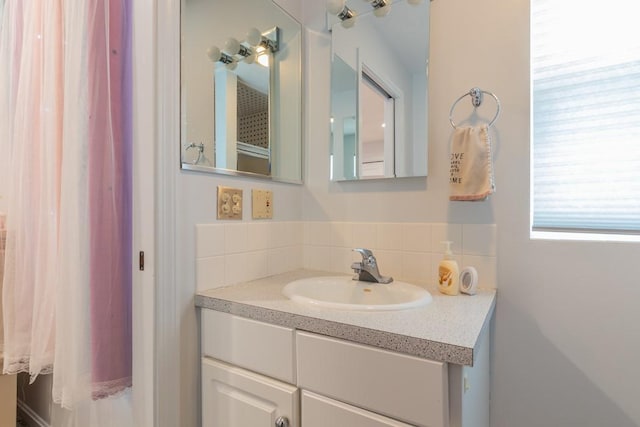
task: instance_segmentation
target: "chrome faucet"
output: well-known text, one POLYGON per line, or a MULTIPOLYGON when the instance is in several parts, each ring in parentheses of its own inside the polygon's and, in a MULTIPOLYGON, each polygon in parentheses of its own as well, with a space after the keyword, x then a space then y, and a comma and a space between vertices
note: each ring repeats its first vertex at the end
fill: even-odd
POLYGON ((362 262, 354 262, 351 266, 355 273, 353 280, 372 282, 387 284, 393 281, 393 277, 382 276, 379 272, 376 259, 371 250, 361 248, 357 248, 353 250, 362 254, 362 262))

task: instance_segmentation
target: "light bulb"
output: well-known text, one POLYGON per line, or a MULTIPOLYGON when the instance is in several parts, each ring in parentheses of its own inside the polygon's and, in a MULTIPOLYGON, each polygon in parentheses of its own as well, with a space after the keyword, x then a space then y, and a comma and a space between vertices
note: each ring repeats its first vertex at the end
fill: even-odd
POLYGON ((390 11, 391 8, 389 4, 386 5, 375 9, 374 8, 373 14, 377 17, 383 17, 387 15, 390 11))
POLYGON ((327 0, 326 4, 326 8, 328 12, 332 14, 337 15, 344 9, 346 2, 346 0, 327 0))
POLYGON ((232 37, 228 38, 225 44, 225 51, 232 55, 237 55, 240 49, 240 44, 238 40, 232 37))
POLYGON ((234 70, 236 69, 238 64, 236 60, 235 59, 225 65, 228 70, 234 70))
POLYGON ((212 62, 216 62, 220 59, 221 55, 221 53, 220 49, 216 46, 210 46, 207 51, 207 55, 212 62))
POLYGON ((269 55, 267 54, 262 54, 257 56, 257 62, 261 65, 267 68, 269 67, 269 55))
POLYGON ((353 17, 342 21, 341 24, 344 28, 349 28, 353 27, 356 21, 356 17, 355 16, 353 17))
POLYGON ((250 45, 252 46, 256 46, 260 43, 262 39, 262 35, 258 29, 254 27, 249 29, 245 37, 246 42, 250 45))

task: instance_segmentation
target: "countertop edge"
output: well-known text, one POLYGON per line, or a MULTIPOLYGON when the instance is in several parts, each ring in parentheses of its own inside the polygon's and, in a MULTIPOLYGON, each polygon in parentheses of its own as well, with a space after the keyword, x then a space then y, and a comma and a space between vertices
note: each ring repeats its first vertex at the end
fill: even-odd
MULTIPOLYGON (((479 352, 479 347, 483 344, 482 341, 483 337, 486 336, 486 333, 491 327, 496 307, 497 298, 493 298, 491 306, 488 311, 486 316, 478 334, 478 337, 472 350, 472 358, 471 356, 472 363, 467 366, 473 366, 473 360, 475 359, 475 355, 479 352)), ((486 345, 491 345, 488 341, 486 345)))
MULTIPOLYGON (((473 348, 464 347, 430 340, 343 323, 271 309, 254 305, 241 303, 224 299, 196 294, 194 303, 196 307, 215 310, 258 321, 319 334, 352 342, 371 346, 431 360, 468 366, 473 366, 474 354, 480 344, 478 339, 473 348)), ((486 317, 479 336, 487 329, 495 307, 495 298, 491 308, 486 317)))

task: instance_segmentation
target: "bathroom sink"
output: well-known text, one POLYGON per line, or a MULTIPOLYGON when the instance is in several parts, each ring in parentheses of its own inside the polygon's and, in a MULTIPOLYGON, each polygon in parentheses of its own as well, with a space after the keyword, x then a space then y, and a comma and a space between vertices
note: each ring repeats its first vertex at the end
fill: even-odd
POLYGON ((352 280, 352 276, 337 276, 335 277, 317 277, 302 279, 290 282, 283 289, 283 294, 293 301, 310 305, 336 309, 377 311, 400 310, 425 306, 432 301, 431 295, 427 290, 405 282, 395 281, 389 284, 384 284, 352 280))

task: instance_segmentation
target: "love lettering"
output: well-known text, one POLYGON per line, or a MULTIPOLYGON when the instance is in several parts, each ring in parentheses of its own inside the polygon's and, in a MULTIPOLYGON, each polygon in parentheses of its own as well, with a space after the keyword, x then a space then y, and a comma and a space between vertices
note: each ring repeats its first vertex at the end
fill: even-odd
POLYGON ((458 153, 451 153, 450 158, 451 165, 450 168, 450 184, 462 184, 462 178, 457 175, 460 173, 460 167, 462 162, 464 158, 464 153, 456 152, 458 153))

